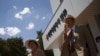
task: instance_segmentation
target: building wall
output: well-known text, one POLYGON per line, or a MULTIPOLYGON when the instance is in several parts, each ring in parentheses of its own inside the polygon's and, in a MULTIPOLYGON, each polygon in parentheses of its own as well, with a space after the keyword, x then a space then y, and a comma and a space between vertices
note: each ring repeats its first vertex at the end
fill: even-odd
POLYGON ((74 11, 76 18, 88 5, 94 0, 71 0, 71 1, 74 11))
POLYGON ((50 0, 52 10, 53 14, 54 14, 60 4, 60 0, 50 0))
POLYGON ((81 24, 89 24, 93 37, 94 40, 97 48, 98 50, 98 51, 97 55, 100 56, 100 41, 98 44, 96 41, 96 37, 99 36, 100 36, 100 30, 97 24, 96 20, 96 16, 99 15, 100 15, 100 5, 99 7, 100 3, 100 0, 94 0, 90 5, 90 6, 85 9, 77 18, 76 21, 76 25, 81 24))
MULTIPOLYGON (((76 29, 75 32, 79 34, 79 39, 82 39, 80 40, 85 42, 81 43, 81 44, 87 48, 84 50, 89 52, 85 53, 85 55, 90 56, 96 56, 96 50, 93 37, 92 36, 91 31, 89 25, 90 24, 77 24, 79 25, 74 25, 76 26, 75 29, 76 29)), ((79 54, 80 54, 80 53, 79 52, 79 54)))
MULTIPOLYGON (((70 5, 72 5, 72 8, 74 10, 75 15, 77 17, 93 0, 62 0, 63 2, 60 2, 60 0, 50 0, 50 3, 51 3, 51 8, 52 8, 53 15, 59 7, 59 6, 62 7, 60 6, 61 4, 66 4, 64 5, 65 8, 65 5, 67 6, 68 4, 70 5), (71 3, 69 4, 69 2, 71 3)), ((69 7, 70 7, 70 6, 69 7)), ((68 9, 68 8, 67 8, 68 9)), ((70 9, 70 8, 69 9, 70 9)))
POLYGON ((93 36, 93 39, 96 45, 98 51, 97 56, 100 56, 100 41, 98 44, 95 39, 96 39, 97 36, 100 36, 100 30, 97 24, 95 18, 96 20, 95 16, 98 15, 100 15, 100 5, 99 7, 100 3, 100 0, 80 0, 82 1, 78 0, 64 0, 60 6, 60 8, 59 5, 60 4, 59 0, 56 2, 53 0, 49 0, 51 1, 51 5, 53 12, 54 13, 55 13, 53 16, 51 21, 48 26, 43 35, 43 42, 45 51, 47 49, 54 49, 54 51, 55 55, 54 53, 55 56, 59 56, 61 55, 56 53, 59 53, 60 53, 59 48, 60 45, 62 41, 60 41, 62 36, 60 35, 62 35, 63 27, 63 23, 61 23, 58 27, 57 29, 56 27, 56 32, 53 33, 52 37, 50 37, 48 41, 46 38, 46 35, 50 30, 53 26, 62 13, 63 10, 66 9, 68 14, 70 14, 74 16, 75 18, 76 16, 76 25, 83 24, 89 24, 89 26, 93 36), (56 8, 58 8, 59 6, 59 9, 56 8), (57 9, 57 13, 56 11, 57 9), (57 48, 55 49, 53 48, 57 48), (58 48, 58 51, 57 49, 58 48))

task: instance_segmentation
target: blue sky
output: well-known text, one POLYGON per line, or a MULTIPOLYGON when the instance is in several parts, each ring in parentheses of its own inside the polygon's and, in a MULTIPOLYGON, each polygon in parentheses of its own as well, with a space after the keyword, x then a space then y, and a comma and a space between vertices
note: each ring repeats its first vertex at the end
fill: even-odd
POLYGON ((50 1, 48 0, 0 0, 0 37, 3 37, 4 39, 12 36, 20 36, 22 37, 24 41, 28 39, 35 39, 37 36, 36 30, 37 31, 42 29, 43 33, 48 24, 52 16, 52 13, 50 5, 50 1))

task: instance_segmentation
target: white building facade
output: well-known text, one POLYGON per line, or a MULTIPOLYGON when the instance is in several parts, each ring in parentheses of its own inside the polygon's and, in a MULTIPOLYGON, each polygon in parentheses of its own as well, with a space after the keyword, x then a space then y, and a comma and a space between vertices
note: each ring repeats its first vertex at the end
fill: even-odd
POLYGON ((76 21, 75 25, 88 25, 87 29, 89 30, 92 37, 90 38, 93 40, 90 40, 94 42, 93 43, 95 46, 95 48, 97 52, 97 56, 100 56, 100 5, 99 7, 100 3, 100 0, 50 0, 52 10, 53 14, 52 18, 50 22, 44 32, 42 37, 43 41, 44 47, 45 50, 52 49, 53 49, 54 55, 55 56, 60 56, 61 53, 60 48, 63 42, 62 34, 64 25, 63 24, 62 22, 63 18, 64 17, 68 15, 69 13, 69 15, 73 15, 76 19, 76 21))

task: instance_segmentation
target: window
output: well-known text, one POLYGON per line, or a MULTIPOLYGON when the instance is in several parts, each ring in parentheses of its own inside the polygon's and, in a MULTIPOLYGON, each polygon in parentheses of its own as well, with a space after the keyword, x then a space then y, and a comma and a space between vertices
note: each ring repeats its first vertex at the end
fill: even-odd
POLYGON ((100 15, 97 15, 95 16, 97 25, 100 31, 100 15))
POLYGON ((63 22, 64 17, 66 17, 67 13, 67 11, 68 10, 64 9, 60 16, 60 17, 63 22))

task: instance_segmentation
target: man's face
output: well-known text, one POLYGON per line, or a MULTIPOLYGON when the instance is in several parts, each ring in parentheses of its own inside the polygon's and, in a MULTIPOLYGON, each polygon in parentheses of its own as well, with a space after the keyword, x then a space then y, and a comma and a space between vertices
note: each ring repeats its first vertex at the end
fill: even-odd
POLYGON ((66 22, 69 28, 70 27, 71 28, 74 24, 74 20, 73 20, 69 18, 69 19, 66 20, 66 22))

